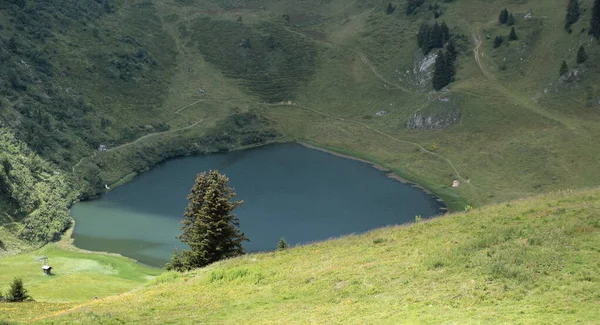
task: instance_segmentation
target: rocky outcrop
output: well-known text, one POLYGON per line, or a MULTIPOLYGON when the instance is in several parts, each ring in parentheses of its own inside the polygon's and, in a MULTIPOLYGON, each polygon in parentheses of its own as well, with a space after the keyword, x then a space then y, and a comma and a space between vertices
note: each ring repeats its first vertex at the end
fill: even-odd
POLYGON ((405 122, 405 126, 407 129, 428 130, 447 129, 461 121, 461 115, 460 111, 449 98, 441 98, 438 103, 436 103, 425 109, 417 111, 405 122))

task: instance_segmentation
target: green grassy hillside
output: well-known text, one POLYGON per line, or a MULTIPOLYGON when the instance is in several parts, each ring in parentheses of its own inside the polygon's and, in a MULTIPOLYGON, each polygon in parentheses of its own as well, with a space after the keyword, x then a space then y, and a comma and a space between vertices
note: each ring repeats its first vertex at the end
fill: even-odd
MULTIPOLYGON (((482 208, 401 227, 384 228, 367 233, 290 249, 286 251, 251 255, 218 263, 189 273, 164 273, 142 288, 119 296, 66 305, 47 303, 59 297, 60 293, 48 293, 37 303, 0 305, 8 320, 50 324, 125 324, 304 324, 308 323, 371 324, 455 324, 594 324, 599 318, 600 280, 596 271, 600 265, 600 224, 597 213, 600 209, 600 191, 596 190, 564 192, 482 208)), ((32 287, 35 280, 24 278, 32 287)), ((107 278, 106 287, 113 283, 107 278)), ((75 294, 71 301, 80 299, 75 294)))
MULTIPOLYGON (((564 30, 565 0, 426 0, 410 14, 406 13, 407 0, 392 1, 395 11, 386 13, 387 2, 350 0, 257 1, 205 0, 63 0, 59 1, 13 0, 0 3, 0 256, 32 251, 55 239, 69 226, 68 207, 75 200, 92 197, 171 157, 229 150, 276 141, 298 141, 372 161, 422 186, 444 199, 453 212, 563 190, 599 186, 598 166, 600 129, 600 44, 584 30, 589 26, 592 0, 581 0, 581 17, 568 32, 564 30), (420 25, 435 20, 446 23, 459 52, 456 79, 443 91, 433 92, 425 58, 416 45, 420 25), (508 41, 509 26, 498 24, 498 14, 505 7, 514 15, 518 40, 508 41), (578 65, 575 53, 584 45, 589 59, 578 65), (570 70, 561 78, 558 69, 564 59, 570 70), (494 48, 495 37, 504 36, 503 45, 494 48), (450 189, 453 179, 461 180, 460 188, 450 189), (109 148, 105 153, 96 150, 101 143, 109 148), (438 2, 440 11, 429 10, 438 2)), ((203 297, 175 300, 175 284, 165 283, 146 289, 147 296, 131 295, 94 303, 95 313, 76 312, 86 322, 120 318, 132 321, 171 322, 161 310, 171 311, 174 323, 193 308, 199 318, 232 321, 245 315, 251 320, 273 317, 298 323, 313 314, 317 323, 333 320, 391 321, 400 314, 417 322, 448 320, 443 315, 468 322, 547 322, 592 319, 598 298, 585 290, 595 287, 598 279, 582 270, 594 268, 597 221, 593 219, 596 191, 484 208, 481 219, 473 220, 477 210, 406 228, 388 230, 268 256, 260 255, 221 264, 174 281, 199 290, 212 289, 203 297), (141 304, 152 297, 157 307, 139 307, 134 315, 115 305, 124 301, 141 304), (188 302, 204 302, 212 308, 196 310, 188 302), (270 274, 269 266, 281 264, 290 266, 270 274), (183 311, 179 317, 172 302, 177 301, 183 311), (384 255, 409 249, 405 255, 384 255), (445 312, 423 313, 433 307, 445 312)), ((65 310, 61 304, 34 304, 41 312, 65 310)), ((181 288, 184 298, 194 293, 181 288)), ((65 314, 59 321, 70 322, 65 314)))

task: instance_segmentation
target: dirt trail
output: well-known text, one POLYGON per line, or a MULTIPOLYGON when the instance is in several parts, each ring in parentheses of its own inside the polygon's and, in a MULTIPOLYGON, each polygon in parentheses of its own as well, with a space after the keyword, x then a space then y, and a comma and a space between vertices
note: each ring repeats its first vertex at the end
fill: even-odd
POLYGON ((472 38, 474 43, 473 52, 474 58, 480 70, 485 78, 494 84, 494 87, 498 92, 518 105, 546 118, 564 126, 574 133, 581 135, 578 126, 570 122, 568 118, 559 116, 558 114, 540 107, 529 99, 515 92, 508 89, 495 79, 491 73, 486 69, 481 59, 484 55, 480 50, 482 43, 481 38, 477 33, 473 33, 472 38))
MULTIPOLYGON (((193 127, 201 123, 204 120, 202 119, 191 125, 172 130, 165 131, 161 132, 152 133, 141 137, 134 140, 130 142, 122 144, 116 147, 110 148, 104 152, 108 152, 120 149, 126 147, 130 146, 138 142, 148 138, 164 134, 176 132, 185 130, 193 127)), ((96 150, 93 155, 81 158, 77 164, 72 167, 72 171, 75 172, 75 170, 84 160, 93 158, 99 153, 96 150)))

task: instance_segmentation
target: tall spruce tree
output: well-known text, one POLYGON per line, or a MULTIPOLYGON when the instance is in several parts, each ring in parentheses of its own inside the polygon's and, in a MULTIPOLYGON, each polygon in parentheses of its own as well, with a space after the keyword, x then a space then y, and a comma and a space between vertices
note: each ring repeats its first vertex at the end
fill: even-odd
POLYGON ((567 11, 565 21, 565 29, 568 30, 570 29, 571 25, 578 21, 578 20, 580 16, 580 11, 579 0, 569 0, 567 8, 567 11))
POLYGON ((438 91, 448 85, 450 81, 448 77, 448 72, 447 70, 448 66, 446 57, 443 51, 439 49, 437 56, 434 66, 434 72, 433 76, 432 83, 434 90, 438 91))
POLYGON ((502 10, 499 16, 499 20, 498 18, 500 24, 506 24, 508 20, 509 14, 508 10, 506 8, 502 10))
POLYGON ((514 27, 513 28, 512 26, 511 31, 508 38, 510 42, 511 41, 518 40, 518 35, 517 37, 516 31, 514 27))
POLYGON ((211 171, 208 175, 204 173, 199 174, 193 187, 188 197, 189 203, 185 211, 181 229, 182 233, 178 238, 189 246, 192 250, 183 250, 180 255, 176 250, 171 262, 165 266, 167 269, 188 270, 199 267, 203 267, 219 260, 240 255, 244 253, 242 242, 249 240, 239 230, 239 219, 232 213, 234 209, 241 205, 243 201, 231 201, 235 196, 233 189, 228 186, 229 179, 217 171, 211 171))
POLYGON ((449 28, 445 22, 444 20, 440 26, 440 30, 442 38, 442 45, 449 41, 450 39, 450 32, 449 28))
POLYGON ((594 3, 592 10, 592 14, 589 33, 595 37, 596 39, 600 39, 600 0, 595 0, 594 3))
POLYGON ((563 61, 561 65, 559 70, 559 74, 561 77, 567 73, 569 69, 568 70, 568 66, 566 62, 567 61, 563 61))
POLYGON ((585 49, 583 45, 581 45, 578 50, 577 57, 577 63, 579 64, 584 63, 587 59, 588 57, 585 51, 585 49))

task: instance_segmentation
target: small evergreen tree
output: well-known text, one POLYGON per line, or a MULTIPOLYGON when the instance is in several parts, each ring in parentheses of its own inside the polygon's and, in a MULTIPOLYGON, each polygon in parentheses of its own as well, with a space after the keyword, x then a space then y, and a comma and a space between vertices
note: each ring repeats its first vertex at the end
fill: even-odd
POLYGON ((594 3, 592 10, 592 18, 591 18, 589 34, 593 35, 596 39, 600 39, 600 0, 595 0, 594 3))
POLYGON ((496 36, 496 39, 495 37, 493 47, 496 48, 500 47, 502 44, 504 40, 502 36, 496 36))
POLYGON ((577 63, 580 64, 586 61, 588 57, 585 51, 585 49, 583 45, 581 45, 578 50, 577 57, 577 63))
POLYGON ((249 240, 239 230, 239 219, 232 213, 234 209, 241 205, 243 201, 231 201, 235 196, 233 189, 228 186, 229 179, 217 171, 211 171, 208 175, 204 173, 199 174, 188 198, 189 204, 185 211, 181 229, 182 233, 178 238, 189 246, 192 250, 183 250, 180 257, 179 252, 175 251, 171 262, 165 266, 175 269, 182 265, 181 269, 188 270, 199 267, 203 267, 212 263, 223 259, 237 256, 244 253, 242 242, 249 240))
POLYGON ((580 14, 579 0, 569 0, 568 4, 566 17, 565 20, 565 30, 569 30, 572 24, 573 24, 579 20, 580 14))
POLYGON ((284 238, 281 238, 278 243, 277 248, 277 250, 284 250, 290 247, 284 238))
POLYGON ((499 20, 498 18, 500 24, 506 24, 508 20, 509 14, 508 10, 506 8, 502 10, 499 16, 499 20))
POLYGON ((22 302, 28 300, 32 300, 30 296, 29 297, 28 292, 24 287, 22 280, 19 278, 15 278, 12 283, 9 290, 6 295, 6 301, 11 302, 22 302))
POLYGON ((165 265, 165 269, 169 271, 171 270, 180 272, 184 272, 186 269, 186 267, 182 257, 181 253, 175 248, 171 257, 171 260, 165 265))
POLYGON ((386 13, 388 14, 392 14, 394 12, 395 8, 392 4, 391 2, 387 4, 386 13))
POLYGON ((511 31, 508 38, 510 42, 511 41, 518 40, 518 35, 517 37, 516 31, 514 27, 513 28, 512 26, 511 31))
POLYGON ((561 65, 559 70, 559 74, 561 77, 567 73, 569 69, 568 68, 566 61, 563 61, 561 65))

